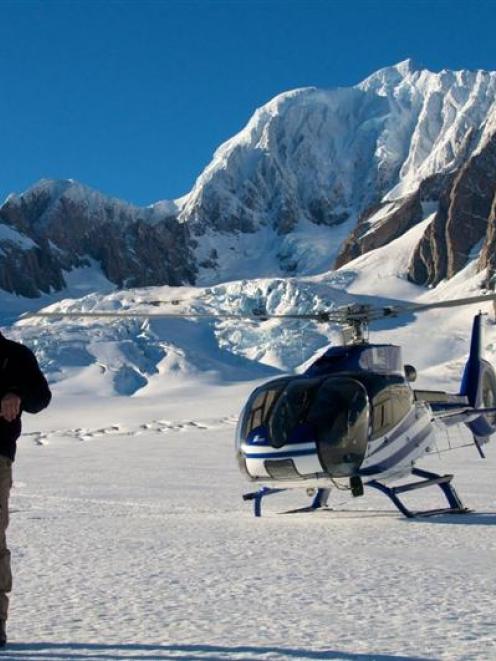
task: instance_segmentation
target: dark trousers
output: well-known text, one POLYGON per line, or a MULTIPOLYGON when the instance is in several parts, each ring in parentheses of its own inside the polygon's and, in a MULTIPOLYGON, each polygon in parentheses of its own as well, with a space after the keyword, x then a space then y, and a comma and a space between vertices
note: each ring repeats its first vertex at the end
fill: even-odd
POLYGON ((12 461, 8 458, 0 455, 0 621, 7 621, 9 599, 7 595, 12 589, 12 578, 10 558, 10 552, 7 547, 6 532, 9 521, 9 511, 8 509, 10 490, 12 486, 12 461))

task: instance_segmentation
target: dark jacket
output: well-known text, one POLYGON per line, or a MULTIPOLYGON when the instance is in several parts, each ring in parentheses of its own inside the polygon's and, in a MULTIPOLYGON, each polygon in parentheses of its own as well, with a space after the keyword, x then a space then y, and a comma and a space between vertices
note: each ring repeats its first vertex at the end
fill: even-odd
MULTIPOLYGON (((9 340, 0 334, 0 401, 8 392, 17 394, 21 399, 21 411, 26 411, 30 413, 36 413, 47 407, 51 399, 51 394, 46 380, 39 367, 36 359, 32 351, 22 344, 9 340)), ((16 442, 21 432, 21 419, 20 415, 14 421, 10 422, 0 417, 0 454, 14 460, 16 451, 16 442)))

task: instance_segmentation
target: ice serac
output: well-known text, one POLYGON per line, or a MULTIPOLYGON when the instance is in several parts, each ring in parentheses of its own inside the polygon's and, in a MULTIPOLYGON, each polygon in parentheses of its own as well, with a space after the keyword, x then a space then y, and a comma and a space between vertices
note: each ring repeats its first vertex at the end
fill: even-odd
POLYGON ((64 272, 89 264, 91 259, 100 265, 105 277, 120 287, 191 283, 194 279, 195 271, 188 243, 188 230, 161 207, 143 209, 103 195, 73 181, 43 180, 20 196, 11 195, 0 209, 0 287, 7 291, 30 297, 39 296, 41 292, 58 291, 65 287, 64 272))

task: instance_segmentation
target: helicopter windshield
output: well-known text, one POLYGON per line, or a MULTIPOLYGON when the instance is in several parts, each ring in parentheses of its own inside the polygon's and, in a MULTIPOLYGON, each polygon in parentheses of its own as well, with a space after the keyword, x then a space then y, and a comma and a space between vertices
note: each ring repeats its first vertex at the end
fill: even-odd
POLYGON ((369 423, 369 403, 365 387, 359 382, 349 377, 337 377, 324 378, 283 378, 268 383, 255 391, 246 406, 240 424, 238 437, 241 444, 252 435, 259 443, 262 439, 273 447, 279 448, 289 444, 315 441, 321 464, 325 471, 334 476, 345 476, 353 474, 363 460, 367 446, 369 423))
POLYGON ((237 437, 238 446, 252 435, 256 433, 267 425, 268 418, 272 410, 274 405, 290 379, 286 377, 269 382, 258 388, 253 392, 242 413, 238 424, 237 437))
POLYGON ((308 428, 306 424, 308 412, 312 404, 316 392, 321 380, 317 379, 297 379, 291 381, 280 395, 271 412, 269 423, 271 443, 274 447, 281 447, 289 443, 305 440, 302 436, 308 428))
POLYGON ((348 377, 331 377, 324 379, 293 379, 286 386, 273 405, 269 415, 268 423, 271 445, 278 447, 297 442, 315 441, 321 464, 325 471, 334 476, 345 476, 353 474, 362 462, 367 448, 369 425, 369 403, 365 387, 360 382, 348 377))

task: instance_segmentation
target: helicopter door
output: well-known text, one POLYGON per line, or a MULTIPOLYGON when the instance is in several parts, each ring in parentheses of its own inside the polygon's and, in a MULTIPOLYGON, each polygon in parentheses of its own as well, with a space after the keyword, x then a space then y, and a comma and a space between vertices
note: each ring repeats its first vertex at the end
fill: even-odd
POLYGON ((315 433, 319 458, 323 468, 330 475, 336 477, 345 477, 355 474, 363 461, 367 449, 369 428, 369 403, 365 387, 360 382, 348 377, 332 377, 324 380, 318 388, 313 398, 312 404, 308 412, 307 421, 312 427, 315 433))

